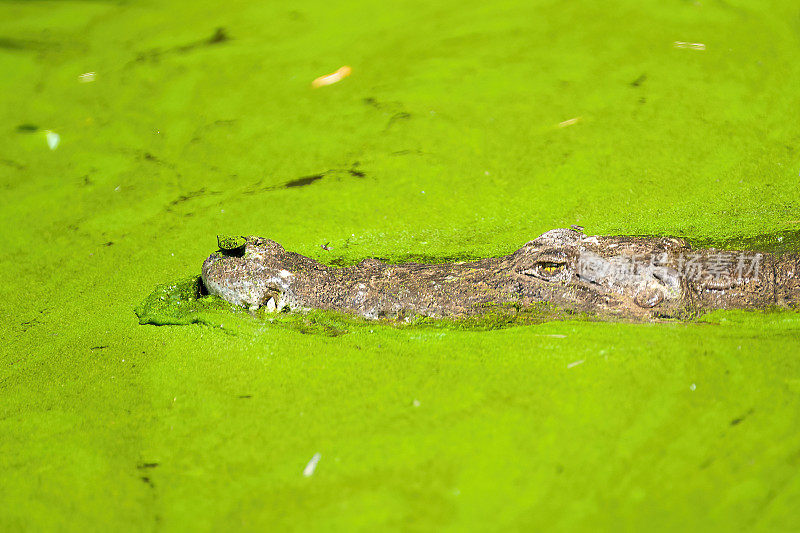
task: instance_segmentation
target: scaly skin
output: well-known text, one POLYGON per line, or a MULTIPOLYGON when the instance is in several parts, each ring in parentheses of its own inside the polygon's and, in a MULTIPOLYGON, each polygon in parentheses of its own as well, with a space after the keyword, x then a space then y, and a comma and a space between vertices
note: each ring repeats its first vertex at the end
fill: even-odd
POLYGON ((207 291, 237 305, 255 309, 264 306, 269 310, 327 309, 353 313, 370 319, 385 318, 401 319, 415 316, 461 318, 479 315, 506 303, 516 308, 532 307, 545 302, 566 313, 584 313, 603 318, 647 321, 662 318, 684 318, 716 309, 754 309, 778 306, 800 309, 800 254, 773 255, 691 248, 682 240, 669 238, 588 236, 574 229, 557 229, 546 232, 510 255, 467 262, 440 264, 388 264, 370 258, 353 267, 341 268, 325 265, 299 254, 285 251, 277 242, 257 237, 247 237, 243 257, 212 253, 202 266, 202 279, 207 291))

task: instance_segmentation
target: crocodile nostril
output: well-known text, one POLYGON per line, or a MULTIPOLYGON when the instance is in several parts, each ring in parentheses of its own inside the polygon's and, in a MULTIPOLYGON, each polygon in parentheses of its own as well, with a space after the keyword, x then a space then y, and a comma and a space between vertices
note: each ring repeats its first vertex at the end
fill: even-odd
POLYGON ((651 308, 656 306, 664 300, 664 293, 660 288, 652 287, 646 287, 635 295, 634 302, 641 307, 646 308, 651 308))

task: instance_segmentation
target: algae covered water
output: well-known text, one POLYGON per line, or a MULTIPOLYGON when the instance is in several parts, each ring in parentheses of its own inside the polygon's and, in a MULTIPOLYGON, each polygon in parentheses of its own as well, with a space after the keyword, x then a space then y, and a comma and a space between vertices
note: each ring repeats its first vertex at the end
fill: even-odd
POLYGON ((349 265, 367 257, 433 262, 503 255, 548 229, 580 224, 591 234, 678 235, 699 243, 795 252, 800 224, 800 6, 790 1, 742 2, 406 2, 384 6, 363 2, 119 2, 0 2, 0 217, 1 257, 0 439, 1 529, 495 530, 698 529, 796 530, 800 500, 800 315, 790 312, 719 312, 688 322, 641 324, 533 320, 513 327, 371 324, 326 314, 260 319, 219 302, 192 300, 201 263, 217 246, 216 234, 262 235, 326 264, 349 265), (149 302, 154 322, 185 325, 141 325, 135 311, 149 302), (148 299, 159 286, 171 301, 148 299))

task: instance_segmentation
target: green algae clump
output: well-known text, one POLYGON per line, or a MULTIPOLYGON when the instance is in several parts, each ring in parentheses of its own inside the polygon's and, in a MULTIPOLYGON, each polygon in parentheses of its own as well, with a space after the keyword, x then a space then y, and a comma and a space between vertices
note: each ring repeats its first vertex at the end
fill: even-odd
POLYGON ((190 276, 180 281, 159 285, 134 309, 141 325, 183 325, 198 324, 221 328, 229 333, 236 333, 269 323, 276 326, 295 330, 304 334, 313 334, 333 337, 348 333, 347 326, 362 324, 363 320, 338 313, 321 311, 269 314, 264 308, 251 313, 216 296, 204 294, 204 288, 200 276, 190 276))
POLYGON ((165 325, 173 325, 202 324, 222 327, 222 321, 226 315, 244 315, 243 310, 215 296, 203 295, 203 286, 200 276, 191 276, 180 281, 157 286, 134 311, 138 316, 140 324, 165 325))

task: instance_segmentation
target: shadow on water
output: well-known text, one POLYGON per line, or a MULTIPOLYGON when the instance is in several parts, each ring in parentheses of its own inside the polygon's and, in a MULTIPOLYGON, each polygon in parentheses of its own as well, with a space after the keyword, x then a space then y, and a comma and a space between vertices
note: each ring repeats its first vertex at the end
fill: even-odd
POLYGON ((283 188, 290 188, 301 187, 309 185, 323 178, 325 174, 318 174, 320 175, 315 175, 303 177, 287 182, 283 185, 283 188))
POLYGON ((224 27, 217 27, 213 34, 209 37, 199 39, 195 41, 166 49, 155 48, 139 53, 135 60, 139 62, 146 61, 158 61, 164 54, 183 53, 190 52, 200 48, 219 45, 219 44, 229 42, 231 38, 224 27))
POLYGON ((262 180, 245 190, 241 194, 252 195, 284 189, 293 189, 308 186, 317 182, 328 176, 334 176, 338 178, 345 177, 365 178, 367 176, 366 172, 357 169, 360 163, 357 161, 349 168, 336 168, 327 170, 318 174, 304 176, 287 181, 279 185, 261 186, 262 180))
POLYGON ((0 37, 0 49, 11 51, 43 51, 53 47, 53 43, 42 41, 27 39, 18 39, 6 37, 0 37))

